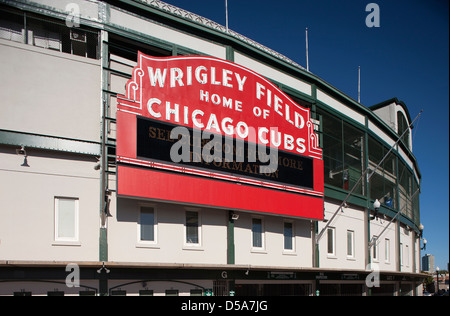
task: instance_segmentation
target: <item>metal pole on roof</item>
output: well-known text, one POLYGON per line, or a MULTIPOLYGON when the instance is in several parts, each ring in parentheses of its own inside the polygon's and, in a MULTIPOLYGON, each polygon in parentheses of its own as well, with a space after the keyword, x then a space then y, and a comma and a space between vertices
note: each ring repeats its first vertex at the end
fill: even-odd
POLYGON ((360 66, 358 66, 358 102, 359 104, 361 100, 360 95, 360 84, 361 80, 359 79, 361 79, 360 74, 360 66))
POLYGON ((229 29, 228 26, 228 0, 225 0, 225 4, 226 16, 226 31, 227 33, 229 29))
POLYGON ((309 59, 308 42, 308 29, 307 27, 305 32, 306 36, 306 68, 308 72, 309 70, 309 59))

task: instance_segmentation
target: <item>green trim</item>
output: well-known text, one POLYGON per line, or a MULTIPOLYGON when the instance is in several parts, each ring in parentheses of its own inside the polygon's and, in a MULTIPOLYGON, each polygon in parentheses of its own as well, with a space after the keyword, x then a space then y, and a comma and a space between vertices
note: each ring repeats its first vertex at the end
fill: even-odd
POLYGON ((0 144, 18 146, 22 146, 32 148, 46 149, 47 150, 68 152, 87 155, 100 156, 100 144, 96 142, 85 141, 67 138, 52 136, 27 133, 23 132, 3 130, 0 130, 0 144))
MULTIPOLYGON (((366 201, 366 212, 365 216, 367 216, 365 225, 367 225, 367 238, 366 242, 364 246, 367 250, 366 249, 367 260, 366 264, 372 264, 372 247, 368 247, 371 240, 370 223, 370 203, 371 191, 370 182, 366 176, 364 180, 366 187, 366 196, 368 197, 366 201)), ((368 170, 369 164, 369 136, 367 132, 364 132, 364 164, 365 170, 368 170)), ((368 123, 369 121, 367 117, 365 117, 365 122, 366 130, 368 129, 368 123)), ((372 289, 368 287, 368 295, 371 296, 372 294, 372 289)))
POLYGON ((104 261, 108 261, 108 254, 107 235, 107 228, 102 227, 101 229, 100 227, 99 246, 99 261, 103 262, 104 261))
POLYGON ((229 211, 228 223, 227 228, 227 264, 235 264, 235 248, 234 229, 234 220, 232 219, 233 211, 229 211))
MULTIPOLYGON (((107 172, 108 166, 107 158, 108 152, 107 146, 108 134, 106 118, 108 112, 109 100, 110 99, 105 92, 102 92, 102 99, 101 116, 102 114, 100 137, 102 141, 101 148, 101 167, 99 213, 101 220, 101 225, 99 233, 99 261, 108 261, 107 223, 107 216, 108 198, 106 195, 106 191, 108 187, 108 176, 107 172)), ((110 72, 107 67, 109 66, 109 47, 106 43, 108 39, 108 35, 105 31, 100 34, 101 41, 100 43, 102 68, 101 69, 101 81, 102 89, 108 88, 110 84, 110 72)), ((104 295, 104 290, 105 286, 101 284, 106 281, 106 289, 107 287, 107 280, 100 279, 100 290, 101 295, 104 295)))
POLYGON ((234 50, 232 46, 226 46, 226 59, 229 61, 234 62, 234 50))
POLYGON ((319 244, 315 242, 316 237, 319 233, 319 226, 318 221, 315 221, 314 224, 315 233, 314 238, 312 238, 313 245, 315 253, 315 259, 313 263, 313 265, 315 268, 319 268, 320 266, 320 253, 319 244))
MULTIPOLYGON (((348 191, 326 184, 324 185, 325 197, 342 201, 345 199, 348 194, 348 191)), ((353 204, 365 208, 367 205, 367 198, 364 196, 359 195, 355 194, 352 194, 347 200, 349 204, 353 204)))
POLYGON ((397 234, 397 242, 398 240, 397 248, 398 264, 397 269, 400 273, 401 271, 402 262, 401 259, 401 251, 402 253, 401 244, 401 238, 400 227, 401 229, 400 221, 397 221, 397 230, 396 228, 397 234))

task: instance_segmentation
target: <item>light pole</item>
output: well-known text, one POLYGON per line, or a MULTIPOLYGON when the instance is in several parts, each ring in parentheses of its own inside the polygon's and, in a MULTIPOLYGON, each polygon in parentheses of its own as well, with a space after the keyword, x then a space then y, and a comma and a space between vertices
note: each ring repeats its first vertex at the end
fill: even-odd
POLYGON ((373 204, 374 210, 375 211, 374 216, 372 216, 371 215, 370 220, 372 220, 376 218, 378 219, 378 211, 381 205, 381 204, 378 199, 376 199, 373 204))
POLYGON ((424 226, 422 223, 420 223, 419 228, 419 238, 422 238, 423 234, 424 226))
POLYGON ((423 239, 423 248, 422 246, 421 250, 425 250, 426 248, 427 241, 424 237, 423 239))
POLYGON ((436 295, 439 295, 439 269, 440 271, 439 267, 436 267, 436 276, 437 274, 436 286, 437 292, 436 290, 436 295))

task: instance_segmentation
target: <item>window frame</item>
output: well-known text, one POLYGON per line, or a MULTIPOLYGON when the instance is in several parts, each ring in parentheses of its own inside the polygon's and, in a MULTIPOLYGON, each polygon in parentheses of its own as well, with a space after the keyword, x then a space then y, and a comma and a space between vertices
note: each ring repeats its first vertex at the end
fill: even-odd
POLYGON ((332 258, 336 257, 336 228, 334 227, 328 227, 327 230, 327 257, 331 257, 332 258), (332 252, 328 251, 330 250, 330 238, 329 234, 331 231, 331 242, 332 252))
POLYGON ((79 228, 79 198, 75 197, 55 196, 54 199, 54 242, 63 244, 80 243, 79 228), (74 237, 59 237, 60 212, 59 201, 68 200, 74 201, 74 222, 72 223, 74 227, 74 237))
POLYGON ((265 232, 264 219, 261 217, 252 217, 251 220, 251 248, 252 252, 264 252, 265 250, 265 232), (260 221, 261 229, 260 234, 261 246, 255 246, 255 240, 254 221, 260 221))
POLYGON ((407 244, 405 244, 405 248, 404 250, 405 252, 403 256, 405 261, 405 266, 408 267, 410 266, 410 260, 409 255, 410 257, 409 245, 407 244))
POLYGON ((404 257, 403 244, 404 243, 400 242, 399 249, 400 249, 400 253, 399 258, 400 256, 400 262, 401 266, 404 266, 404 257))
POLYGON ((379 255, 378 238, 380 236, 373 235, 372 240, 374 241, 372 247, 372 258, 374 262, 379 262, 379 255))
POLYGON ((202 244, 202 224, 201 213, 200 209, 188 208, 187 207, 184 213, 184 219, 183 240, 183 245, 185 249, 200 249, 203 247, 202 244), (197 215, 197 239, 198 237, 197 243, 192 242, 188 242, 188 219, 187 217, 188 213, 196 213, 197 215))
POLYGON ((293 221, 284 220, 283 223, 283 253, 288 254, 292 254, 296 252, 295 233, 295 225, 293 221), (287 248, 286 247, 286 239, 287 237, 285 233, 286 233, 286 224, 290 224, 291 226, 291 234, 290 238, 291 242, 291 249, 287 248))
POLYGON ((385 238, 385 263, 391 264, 391 245, 390 240, 389 238, 385 238))
POLYGON ((355 259, 355 231, 353 230, 347 230, 347 237, 346 235, 347 241, 347 259, 355 259), (350 238, 351 244, 350 249, 349 246, 349 232, 351 236, 350 238), (351 254, 349 254, 349 250, 351 250, 351 254))
POLYGON ((137 247, 157 247, 158 245, 158 213, 156 205, 152 204, 139 204, 139 208, 137 218, 137 247), (142 212, 144 208, 149 208, 153 209, 153 240, 142 240, 141 232, 142 222, 141 224, 142 216, 142 212))

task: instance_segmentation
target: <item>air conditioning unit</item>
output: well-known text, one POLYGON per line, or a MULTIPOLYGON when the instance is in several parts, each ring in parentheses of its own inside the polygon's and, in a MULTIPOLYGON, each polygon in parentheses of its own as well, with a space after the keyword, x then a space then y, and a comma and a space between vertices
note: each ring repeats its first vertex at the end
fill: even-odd
POLYGON ((81 43, 86 43, 86 32, 76 29, 71 29, 70 32, 70 38, 72 41, 83 42, 81 43))

